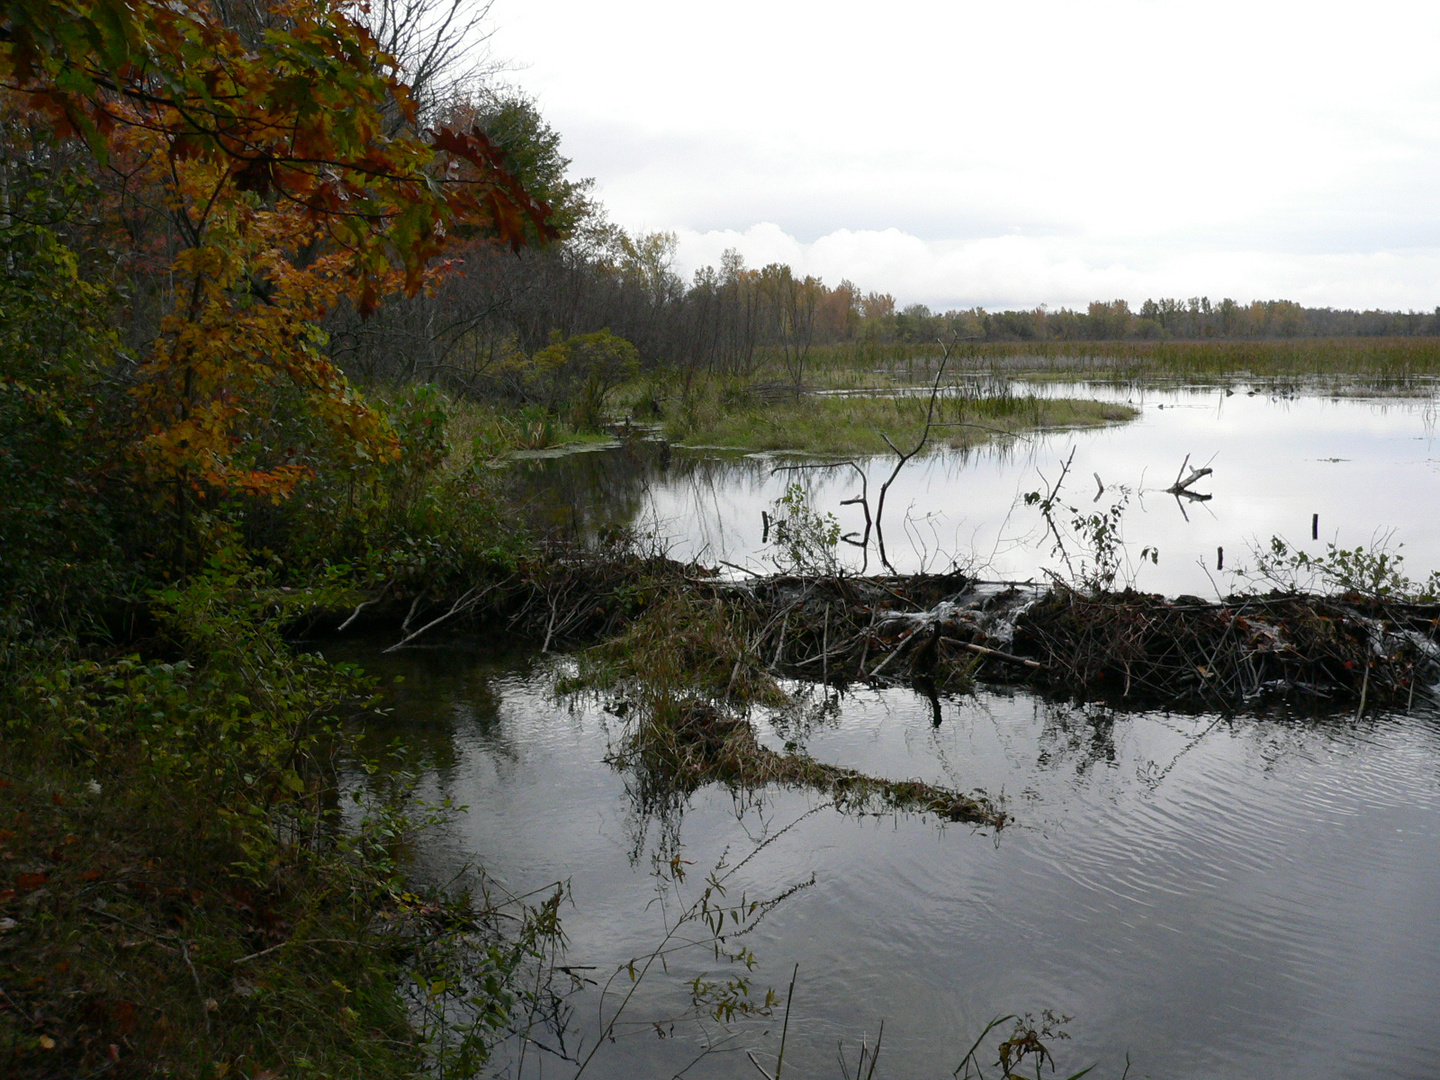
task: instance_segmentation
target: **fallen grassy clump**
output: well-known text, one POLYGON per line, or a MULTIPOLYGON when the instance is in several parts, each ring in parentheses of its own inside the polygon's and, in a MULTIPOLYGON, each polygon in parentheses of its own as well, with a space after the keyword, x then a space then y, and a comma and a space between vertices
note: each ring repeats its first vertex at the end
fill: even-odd
MULTIPOLYGON (((710 396, 680 407, 678 414, 666 421, 666 437, 689 444, 763 450, 784 450, 828 455, 889 453, 886 436, 897 445, 914 445, 925 428, 929 402, 928 395, 800 395, 778 391, 762 395, 742 392, 710 396)), ((1129 406, 1090 400, 1055 399, 1033 396, 944 394, 938 399, 932 440, 958 448, 1043 429, 1099 426, 1133 419, 1138 412, 1129 406)))
POLYGON ((965 794, 914 780, 897 781, 821 763, 799 752, 777 752, 760 744, 750 714, 756 704, 782 709, 796 707, 762 657, 760 649, 776 619, 757 626, 751 608, 718 595, 705 596, 680 588, 648 609, 624 634, 582 654, 579 675, 561 682, 560 691, 603 690, 616 697, 609 709, 625 719, 626 731, 610 762, 639 776, 644 797, 663 802, 663 794, 688 793, 712 782, 747 791, 773 784, 812 789, 834 800, 840 808, 859 812, 889 810, 932 813, 950 820, 1002 827, 1009 817, 981 793, 965 794))
POLYGON ((802 754, 777 752, 759 744, 751 721, 702 698, 669 699, 641 715, 622 748, 609 759, 618 767, 642 771, 650 785, 664 784, 687 793, 709 783, 722 783, 741 790, 773 785, 807 788, 831 798, 840 809, 859 812, 900 811, 931 813, 950 820, 1001 828, 1010 818, 981 794, 965 794, 916 780, 896 781, 822 763, 802 754))

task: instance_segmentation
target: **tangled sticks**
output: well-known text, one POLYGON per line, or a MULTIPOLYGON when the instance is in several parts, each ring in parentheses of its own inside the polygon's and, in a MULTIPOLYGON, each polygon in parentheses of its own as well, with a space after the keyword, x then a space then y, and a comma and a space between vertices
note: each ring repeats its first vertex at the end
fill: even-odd
POLYGON ((753 654, 777 671, 797 677, 834 682, 901 682, 921 675, 940 685, 962 686, 973 678, 1034 683, 1061 695, 1233 709, 1273 700, 1326 700, 1367 705, 1408 705, 1440 677, 1440 605, 1296 594, 1234 596, 1220 602, 1123 592, 1082 592, 1057 583, 1044 591, 1022 586, 982 585, 958 575, 870 578, 814 578, 786 576, 721 587, 717 591, 746 624, 753 654))
MULTIPOLYGON (((977 591, 974 582, 959 574, 864 577, 785 575, 753 581, 716 584, 716 593, 747 629, 750 653, 774 671, 797 678, 841 684, 860 681, 876 683, 904 681, 921 674, 941 685, 967 685, 979 653, 997 657, 1005 655, 987 646, 984 614, 995 593, 977 591)), ((1035 662, 1007 657, 1023 667, 1035 662)))
MULTIPOLYGON (((695 637, 688 671, 710 670, 715 692, 727 700, 768 672, 820 683, 904 683, 921 676, 937 688, 963 688, 976 679, 1030 683, 1064 696, 1234 709, 1274 700, 1324 700, 1368 706, 1408 706, 1440 679, 1440 605, 1349 594, 1326 596, 1292 592, 1233 596, 1221 601, 1051 586, 978 582, 962 574, 865 576, 789 574, 735 580, 663 558, 583 549, 553 552, 490 586, 465 592, 463 618, 531 636, 545 648, 568 648, 625 634, 651 610, 665 615, 663 634, 674 651, 695 637)), ((463 605, 439 599, 417 615, 418 598, 409 607, 422 633, 463 605)))
POLYGON ((1185 596, 1174 600, 1130 591, 1092 595, 1056 586, 1017 617, 1013 648, 1042 662, 1041 681, 1050 688, 1082 696, 1123 697, 1230 708, 1271 700, 1325 699, 1384 705, 1410 704, 1418 685, 1426 687, 1440 677, 1440 654, 1436 642, 1440 606, 1372 601, 1354 595, 1331 597, 1296 594, 1232 597, 1216 604, 1185 596))

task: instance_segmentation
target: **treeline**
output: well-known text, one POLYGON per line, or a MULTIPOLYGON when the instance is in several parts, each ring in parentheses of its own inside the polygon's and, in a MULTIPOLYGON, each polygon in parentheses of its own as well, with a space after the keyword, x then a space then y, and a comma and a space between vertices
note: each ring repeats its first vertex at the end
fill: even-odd
MULTIPOLYGON (((390 305, 377 320, 338 319, 333 326, 337 355, 349 370, 370 379, 441 382, 464 394, 532 400, 550 399, 584 373, 557 368, 553 356, 569 341, 604 331, 633 344, 635 369, 670 368, 687 377, 700 374, 754 377, 765 364, 789 380, 801 381, 813 347, 838 343, 907 344, 956 339, 981 342, 1181 341, 1440 336, 1440 313, 1310 308, 1285 300, 1147 299, 1134 311, 1126 300, 1095 301, 1084 312, 1070 308, 988 311, 980 307, 936 313, 921 303, 900 307, 889 293, 863 292, 847 279, 833 286, 779 263, 753 269, 733 249, 686 281, 674 271, 675 237, 666 233, 631 235, 607 221, 602 208, 587 199, 588 184, 565 178, 569 162, 558 153, 559 138, 524 97, 507 101, 508 136, 532 152, 517 168, 529 186, 556 207, 567 228, 559 242, 514 253, 477 244, 458 257, 459 270, 427 296, 390 305), (551 361, 537 366, 534 358, 548 348, 551 361)), ((598 377, 609 382, 623 374, 617 368, 598 377)))
POLYGON ((923 340, 946 332, 987 341, 1112 341, 1135 340, 1260 340, 1313 337, 1426 336, 1440 334, 1440 306, 1430 313, 1305 307, 1290 300, 1253 301, 1244 305, 1228 297, 1213 305, 1207 296, 1186 299, 1145 299, 1137 313, 1124 299, 1091 302, 1085 312, 1062 308, 1051 312, 1043 305, 1032 310, 989 312, 979 308, 936 315, 923 305, 911 305, 893 316, 893 332, 898 340, 923 340))

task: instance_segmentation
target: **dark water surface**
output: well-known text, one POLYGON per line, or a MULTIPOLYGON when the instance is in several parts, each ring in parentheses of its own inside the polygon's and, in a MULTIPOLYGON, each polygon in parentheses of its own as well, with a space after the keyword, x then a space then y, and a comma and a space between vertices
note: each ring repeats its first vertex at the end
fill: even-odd
MULTIPOLYGON (((471 808, 421 853, 426 871, 440 877, 476 862, 516 893, 567 880, 574 903, 562 909, 571 961, 606 972, 657 947, 664 933, 651 862, 679 852, 690 862, 689 899, 710 867, 753 854, 731 891, 770 897, 814 877, 741 941, 759 957, 756 985, 783 988, 799 964, 784 1077, 839 1077, 835 1053, 886 1026, 879 1077, 948 1077, 977 1034, 997 1013, 1053 1011, 1074 1017, 1056 1049, 1062 1076, 1096 1062, 1095 1076, 1140 1078, 1440 1077, 1440 717, 1428 695, 1410 715, 1236 717, 1113 712, 991 691, 943 700, 938 727, 929 702, 905 690, 857 690, 801 720, 760 716, 761 739, 777 749, 790 739, 824 762, 1002 796, 1017 822, 996 835, 914 817, 846 817, 806 792, 769 790, 750 800, 705 787, 663 819, 637 805, 633 778, 604 763, 624 724, 596 702, 558 701, 550 691, 568 660, 493 656, 454 640, 386 657, 362 648, 350 654, 378 674, 407 676, 385 731, 433 760, 426 788, 471 808)), ((911 463, 890 495, 889 549, 900 570, 939 569, 952 559, 995 576, 1027 576, 1056 565, 1034 510, 1016 503, 1075 450, 1068 500, 1089 512, 1130 490, 1123 528, 1140 588, 1211 595, 1234 584, 1214 567, 1218 545, 1232 568, 1274 533, 1310 549, 1401 541, 1412 577, 1440 567, 1440 466, 1433 389, 1414 397, 1076 386, 1047 391, 1132 400, 1144 409, 1137 422, 1100 431, 1054 433, 965 453, 943 452, 911 463), (1216 470, 1199 488, 1214 499, 1186 505, 1163 493, 1186 455, 1216 470), (1139 567, 1141 546, 1159 546, 1159 565, 1139 567), (1313 513, 1320 514, 1320 543, 1309 541, 1313 513), (1093 503, 1098 471, 1109 493, 1093 503)), ((790 480, 773 459, 634 446, 518 464, 511 479, 544 521, 591 537, 608 528, 652 532, 678 555, 766 566, 760 519, 790 480)), ((698 951, 678 954, 640 985, 618 1043, 601 1048, 588 1077, 672 1077, 718 1039, 685 1076, 755 1076, 745 1049, 773 1064, 780 1019, 738 1022, 728 1043, 719 1027, 652 1025, 685 1009, 684 978, 729 970, 698 951)), ((856 527, 854 471, 804 474, 814 506, 856 527)), ((594 1043, 598 994, 579 994, 569 1038, 594 1043)), ((575 1067, 530 1053, 525 1076, 571 1076, 575 1067)), ((868 463, 872 501, 889 463, 868 463)))
MULTIPOLYGON (((1408 573, 1422 578, 1440 563, 1440 448, 1436 442, 1436 400, 1433 385, 1403 397, 1355 388, 1323 394, 1248 387, 1147 389, 1068 383, 1016 391, 1128 401, 1143 410, 1136 421, 1103 429, 1043 433, 970 450, 935 452, 908 463, 888 496, 885 520, 888 553, 900 572, 943 569, 952 562, 986 577, 1027 578, 1046 568, 1062 569, 1035 508, 1022 505, 1022 496, 1058 479, 1062 462, 1075 452, 1063 499, 1089 515, 1127 497, 1121 530, 1129 552, 1119 580, 1149 591, 1213 596, 1236 586, 1228 571, 1255 563, 1250 550, 1277 535, 1317 555, 1329 541, 1344 547, 1402 544, 1408 573), (1183 502, 1166 493, 1186 458, 1215 470, 1193 490, 1213 496, 1208 502, 1183 502), (1158 565, 1140 561, 1146 546, 1159 549, 1158 565), (1225 549, 1225 572, 1217 572, 1218 547, 1225 549), (1310 539, 1315 514, 1319 515, 1319 541, 1310 539), (1107 489, 1097 501, 1096 473, 1107 489)), ((762 514, 797 479, 806 484, 814 510, 834 514, 845 531, 863 528, 862 510, 840 504, 861 489, 854 469, 775 473, 785 459, 644 446, 526 460, 515 467, 514 483, 546 523, 588 535, 601 528, 629 527, 653 536, 676 556, 774 569, 762 537, 762 514)), ((864 460, 872 506, 894 458, 864 460)), ((859 551, 841 546, 841 555, 853 568, 861 565, 859 551)), ((880 569, 872 550, 868 567, 880 569)))
MULTIPOLYGON (((575 902, 562 909, 571 962, 608 970, 656 947, 663 933, 650 861, 678 849, 692 864, 691 886, 728 850, 731 863, 771 838, 735 880, 756 897, 814 878, 743 939, 759 958, 756 983, 783 987, 800 964, 784 1076, 839 1077, 835 1051, 886 1025, 879 1077, 948 1077, 983 1026, 998 1013, 1052 1010, 1075 1017, 1057 1051, 1062 1076, 1094 1061, 1094 1076, 1120 1077, 1129 1052, 1132 1078, 1437 1077, 1440 1030, 1440 719, 1431 705, 1407 715, 1322 717, 1135 714, 1045 702, 1022 692, 944 698, 938 727, 929 702, 905 690, 857 690, 804 722, 759 720, 763 740, 777 748, 791 738, 822 761, 1003 795, 1018 822, 997 835, 915 817, 845 817, 807 793, 772 790, 745 802, 716 787, 702 789, 665 822, 640 811, 623 774, 603 762, 623 723, 597 705, 558 701, 550 691, 567 660, 492 656, 456 641, 386 657, 362 648, 346 651, 379 675, 404 674, 394 719, 376 737, 398 737, 435 759, 426 794, 448 794, 471 808, 422 852, 426 870, 440 877, 476 861, 516 893, 567 879, 575 902)), ((668 973, 652 972, 629 1007, 627 1035, 598 1053, 587 1077, 672 1077, 702 1050, 700 1029, 650 1025, 685 1007, 684 978, 724 967, 700 952, 675 956, 668 973)), ((686 1076, 757 1076, 741 1051, 752 1047, 773 1064, 779 1019, 735 1024, 735 1039, 694 1066, 686 1076)), ((570 1036, 594 1040, 596 993, 579 995, 570 1036)), ((525 1076, 570 1076, 574 1067, 530 1054, 525 1076)))

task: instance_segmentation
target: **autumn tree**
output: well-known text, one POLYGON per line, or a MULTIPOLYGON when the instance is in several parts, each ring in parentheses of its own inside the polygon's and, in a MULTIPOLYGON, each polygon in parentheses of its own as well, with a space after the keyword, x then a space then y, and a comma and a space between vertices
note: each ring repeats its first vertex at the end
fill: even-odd
POLYGON ((8 0, 0 6, 0 80, 19 107, 47 124, 58 142, 82 140, 96 163, 145 187, 163 209, 175 238, 166 269, 166 312, 134 373, 133 397, 142 435, 135 449, 149 476, 170 482, 178 506, 209 489, 240 490, 283 499, 309 471, 290 447, 268 444, 261 437, 275 393, 300 397, 305 412, 345 454, 376 462, 397 454, 395 437, 327 357, 319 319, 343 301, 369 313, 388 292, 419 293, 443 273, 442 257, 458 238, 481 237, 514 247, 551 236, 547 207, 530 195, 508 167, 501 151, 482 131, 422 126, 407 84, 347 0, 262 3, 245 26, 227 24, 209 7, 173 5, 157 0, 8 0))

